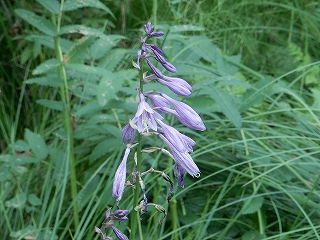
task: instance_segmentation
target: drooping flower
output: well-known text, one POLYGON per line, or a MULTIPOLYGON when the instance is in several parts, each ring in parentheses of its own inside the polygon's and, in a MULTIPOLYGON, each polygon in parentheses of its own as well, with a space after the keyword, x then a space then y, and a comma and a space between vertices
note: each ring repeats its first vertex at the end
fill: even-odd
POLYGON ((157 136, 170 148, 173 158, 178 165, 193 177, 199 177, 200 175, 200 171, 199 169, 188 152, 187 151, 183 152, 178 151, 175 147, 164 135, 160 134, 157 136))
POLYGON ((140 133, 148 132, 149 128, 150 128, 155 131, 157 131, 157 124, 155 119, 157 119, 162 120, 163 118, 160 114, 153 110, 150 106, 145 100, 144 94, 140 93, 140 100, 137 111, 134 118, 132 119, 132 123, 137 123, 137 128, 140 133))
POLYGON ((115 174, 114 178, 113 187, 113 191, 112 195, 118 199, 116 200, 120 200, 122 195, 124 191, 126 175, 126 165, 127 161, 131 148, 129 147, 127 147, 123 158, 115 174))
POLYGON ((161 130, 168 141, 175 146, 176 149, 181 152, 191 152, 193 151, 192 146, 196 145, 195 144, 195 142, 190 138, 182 134, 174 128, 166 124, 159 120, 157 121, 161 127, 161 130))
POLYGON ((190 96, 192 92, 192 88, 190 84, 187 83, 184 79, 172 77, 168 77, 163 75, 163 77, 161 78, 156 78, 155 80, 160 83, 166 86, 173 92, 181 96, 190 96))
POLYGON ((173 106, 176 112, 172 112, 182 124, 192 129, 197 130, 204 131, 206 128, 200 116, 188 105, 182 102, 173 99, 163 93, 158 93, 162 96, 168 100, 173 106))
POLYGON ((113 231, 118 239, 119 240, 129 240, 127 236, 118 229, 115 227, 113 226, 111 227, 113 231))

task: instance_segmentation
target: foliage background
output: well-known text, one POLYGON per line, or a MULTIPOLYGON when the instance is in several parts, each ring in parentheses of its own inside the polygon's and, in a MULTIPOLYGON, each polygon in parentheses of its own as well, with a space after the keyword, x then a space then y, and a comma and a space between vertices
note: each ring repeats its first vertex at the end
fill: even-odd
MULTIPOLYGON (((65 1, 65 8, 61 19, 60 40, 59 45, 54 41, 59 17, 55 1, 17 1, 1 0, 0 31, 1 50, 0 89, 0 175, 1 239, 99 239, 93 228, 103 223, 105 210, 116 203, 110 196, 113 175, 122 157, 124 148, 121 144, 121 129, 136 110, 135 102, 137 73, 130 65, 139 46, 139 38, 143 24, 150 21, 167 34, 162 43, 166 54, 178 70, 178 74, 194 86, 192 98, 182 99, 202 115, 208 131, 201 133, 183 130, 198 143, 193 156, 202 173, 198 180, 187 177, 184 189, 176 190, 175 201, 165 204, 167 186, 153 176, 146 177, 148 197, 162 204, 169 211, 164 223, 158 228, 158 221, 162 216, 150 208, 150 213, 142 222, 143 239, 319 239, 319 168, 319 111, 320 103, 319 72, 320 6, 318 1, 289 0, 269 1, 258 0, 192 1, 140 1, 136 0, 88 1, 88 6, 80 6, 78 1, 65 1), (64 69, 66 78, 63 83, 60 72, 64 69), (63 57, 63 65, 59 59, 59 49, 63 57), (76 185, 76 195, 70 191, 76 185), (75 206, 80 214, 75 215, 75 206)), ((171 162, 160 155, 145 155, 144 168, 155 167, 171 173, 171 162)), ((130 206, 132 192, 128 190, 122 201, 122 207, 130 206)), ((129 227, 122 223, 119 228, 127 233, 129 227)), ((179 128, 179 123, 169 117, 170 122, 179 128)), ((160 87, 150 84, 151 89, 160 87)))

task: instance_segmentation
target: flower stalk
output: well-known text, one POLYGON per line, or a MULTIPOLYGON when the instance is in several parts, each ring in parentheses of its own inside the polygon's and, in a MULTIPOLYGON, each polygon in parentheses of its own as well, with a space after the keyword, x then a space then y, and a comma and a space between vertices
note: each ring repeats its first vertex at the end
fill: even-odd
MULTIPOLYGON (((113 186, 113 196, 117 199, 117 208, 127 185, 133 187, 133 203, 132 210, 129 216, 130 224, 130 239, 136 239, 137 227, 139 230, 139 239, 143 239, 143 236, 140 222, 148 211, 148 207, 152 206, 163 215, 158 224, 161 225, 167 214, 166 209, 157 203, 149 202, 146 189, 148 187, 143 178, 147 174, 156 173, 163 180, 169 183, 167 195, 167 201, 170 202, 174 196, 174 185, 172 179, 174 174, 179 189, 184 187, 184 178, 187 172, 191 177, 199 177, 201 172, 191 156, 196 142, 173 127, 166 124, 164 115, 171 114, 179 121, 188 128, 196 130, 204 131, 205 127, 199 115, 188 105, 182 102, 175 100, 164 93, 155 91, 144 92, 144 84, 155 81, 166 86, 171 92, 184 97, 190 96, 192 92, 192 86, 182 78, 166 76, 158 67, 162 67, 166 70, 172 73, 176 73, 177 69, 170 63, 166 61, 164 53, 160 47, 156 46, 156 38, 163 36, 164 32, 156 32, 150 22, 143 26, 146 36, 141 38, 141 49, 137 51, 137 62, 133 61, 133 66, 140 71, 140 83, 137 89, 138 95, 138 104, 136 114, 123 129, 122 134, 123 143, 127 146, 124 156, 115 174, 113 186), (142 173, 142 153, 151 153, 155 151, 163 153, 173 160, 168 161, 169 165, 174 162, 173 173, 168 174, 161 170, 157 170, 152 168, 142 173), (158 137, 169 149, 154 147, 143 148, 142 138, 147 138, 150 137, 158 137), (126 182, 126 167, 130 152, 135 147, 134 156, 134 168, 132 174, 131 182, 126 182), (148 66, 150 73, 144 71, 144 66, 148 66), (135 138, 135 131, 138 132, 137 142, 134 142, 135 138), (153 39, 153 43, 149 43, 149 39, 153 39)), ((104 226, 113 230, 118 239, 127 239, 123 233, 122 233, 112 225, 104 226)), ((178 225, 178 221, 175 203, 171 206, 174 216, 174 228, 176 229, 178 225)), ((97 227, 96 232, 100 234, 105 239, 109 238, 97 227)), ((159 193, 160 189, 154 189, 154 200, 159 193)), ((113 218, 108 211, 106 219, 113 218)), ((173 236, 176 239, 178 235, 173 236)))

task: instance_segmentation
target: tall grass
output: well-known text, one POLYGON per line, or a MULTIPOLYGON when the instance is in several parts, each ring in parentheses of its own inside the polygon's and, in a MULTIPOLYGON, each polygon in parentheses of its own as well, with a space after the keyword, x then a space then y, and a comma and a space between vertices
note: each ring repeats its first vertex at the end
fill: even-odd
MULTIPOLYGON (((14 12, 18 8, 31 11, 53 23, 58 23, 58 14, 52 13, 42 5, 45 1, 30 2, 26 1, 1 1, 0 27, 1 54, 0 77, 0 212, 1 239, 100 239, 93 229, 103 222, 106 208, 115 207, 115 200, 110 197, 113 177, 124 150, 121 144, 121 128, 134 112, 135 91, 131 87, 137 82, 137 75, 130 71, 142 25, 151 19, 157 19, 157 27, 168 33, 163 43, 166 54, 180 70, 180 75, 194 84, 194 97, 185 101, 202 114, 208 130, 200 134, 192 131, 185 132, 198 142, 193 157, 201 170, 200 179, 186 177, 185 188, 175 192, 174 200, 164 206, 168 214, 160 227, 157 222, 163 217, 152 210, 142 222, 140 234, 146 239, 209 239, 320 239, 319 182, 320 157, 319 138, 319 100, 320 96, 319 81, 319 3, 311 1, 212 1, 157 1, 158 11, 154 14, 151 1, 121 1, 103 2, 109 10, 91 7, 78 8, 64 13, 60 22, 62 31, 64 26, 72 25, 73 33, 65 31, 55 43, 41 37, 49 36, 14 12), (43 64, 49 59, 58 59, 60 71, 67 74, 60 83, 56 67, 45 69, 43 64), (116 92, 103 87, 103 81, 110 80, 116 92), (69 165, 71 144, 74 146, 74 164, 69 165), (92 28, 86 36, 75 25, 92 28), (75 169, 74 178, 70 181, 70 167, 75 169), (69 112, 61 108, 60 102, 70 107, 69 112), (103 90, 108 93, 106 98, 102 97, 103 90), (76 191, 71 194, 71 184, 76 191), (100 48, 94 48, 99 44, 105 44, 100 48)), ((153 176, 146 178, 148 199, 165 202, 166 187, 153 176)), ((170 168, 163 156, 155 154, 146 157, 145 170, 156 165, 169 172, 170 168)), ((132 193, 126 192, 120 207, 131 205, 132 193)), ((131 225, 122 222, 118 229, 128 233, 131 225)), ((174 119, 167 119, 178 126, 174 119)))

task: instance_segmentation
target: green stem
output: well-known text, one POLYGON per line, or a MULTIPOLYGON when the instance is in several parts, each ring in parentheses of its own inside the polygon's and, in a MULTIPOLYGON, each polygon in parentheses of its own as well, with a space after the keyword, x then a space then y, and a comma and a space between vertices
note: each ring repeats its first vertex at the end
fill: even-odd
MULTIPOLYGON (((76 167, 74 153, 74 141, 72 124, 71 115, 71 107, 69 98, 67 77, 64 65, 63 63, 64 61, 60 44, 60 39, 59 35, 61 23, 64 1, 65 0, 61 0, 60 11, 58 17, 56 26, 57 28, 57 34, 54 39, 55 47, 55 51, 57 60, 61 63, 58 67, 58 73, 59 77, 63 80, 64 86, 60 90, 62 100, 65 106, 64 112, 64 116, 65 130, 66 128, 68 138, 67 143, 67 154, 69 162, 70 179, 72 200, 73 200, 73 209, 74 221, 75 229, 77 229, 79 225, 79 217, 77 199, 76 201, 77 195, 76 170, 76 167)), ((54 14, 53 17, 54 19, 54 14)))
MULTIPOLYGON (((138 203, 140 192, 140 188, 139 179, 137 175, 136 177, 136 181, 134 190, 133 209, 133 210, 130 215, 131 228, 130 237, 131 240, 134 240, 135 238, 137 226, 139 223, 139 232, 140 238, 141 240, 143 239, 140 224, 139 213, 134 210, 134 208, 140 203, 138 203)), ((141 172, 142 152, 142 136, 140 135, 138 136, 137 157, 137 172, 141 172)), ((140 65, 140 90, 142 93, 143 89, 143 68, 142 61, 141 60, 140 65)))

